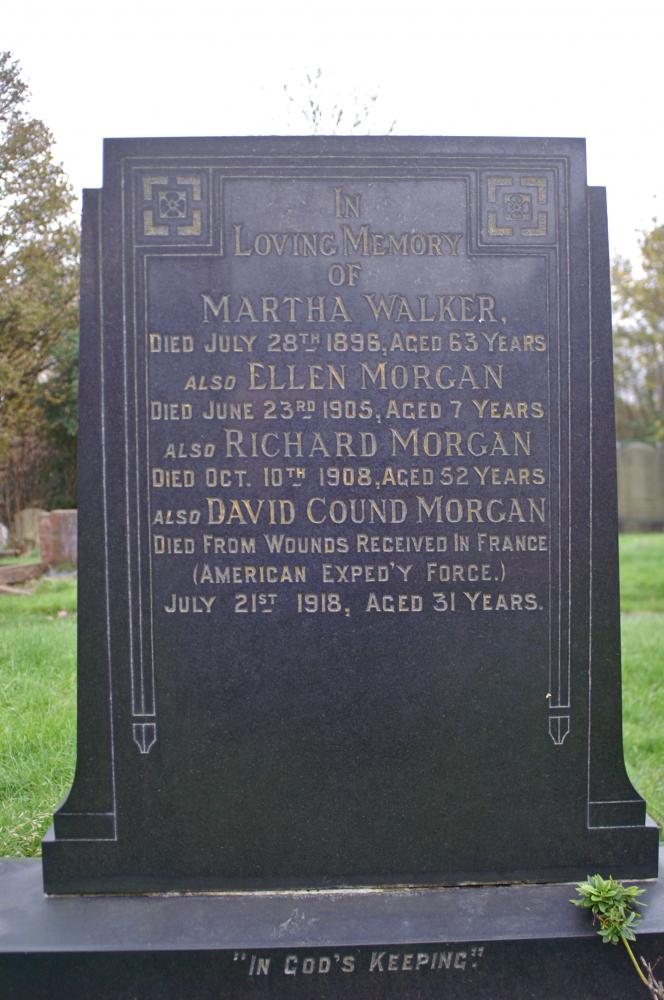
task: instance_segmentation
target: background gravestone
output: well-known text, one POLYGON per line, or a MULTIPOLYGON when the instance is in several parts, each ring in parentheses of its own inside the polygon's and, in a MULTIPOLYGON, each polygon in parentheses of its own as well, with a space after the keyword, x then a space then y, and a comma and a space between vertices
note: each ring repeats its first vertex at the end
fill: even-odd
POLYGON ((41 560, 49 566, 60 566, 64 565, 75 566, 77 561, 77 512, 74 508, 50 511, 41 515, 39 521, 39 544, 41 560))
POLYGON ((25 551, 29 551, 37 547, 39 542, 39 520, 41 515, 45 513, 42 509, 29 507, 23 509, 17 513, 13 521, 11 535, 13 541, 20 550, 25 551))
POLYGON ((567 880, 601 868, 617 876, 650 877, 657 871, 657 832, 625 774, 621 743, 614 443, 605 207, 601 190, 586 188, 584 145, 578 140, 366 139, 110 140, 106 146, 103 189, 85 196, 81 357, 79 686, 78 759, 74 786, 43 845, 45 889, 57 893, 567 880))
POLYGON ((618 495, 619 515, 621 530, 630 531, 655 531, 664 529, 664 448, 650 445, 643 442, 625 442, 618 445, 617 459, 618 463, 618 495))

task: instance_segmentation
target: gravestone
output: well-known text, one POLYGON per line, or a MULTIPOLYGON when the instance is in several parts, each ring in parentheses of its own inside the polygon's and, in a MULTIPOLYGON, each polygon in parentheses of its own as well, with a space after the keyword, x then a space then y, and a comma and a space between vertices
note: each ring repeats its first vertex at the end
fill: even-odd
MULTIPOLYGON (((657 876, 657 831, 626 775, 622 756, 615 477, 606 209, 602 190, 586 186, 584 143, 578 139, 248 139, 114 140, 106 142, 103 189, 84 195, 79 502, 79 650, 78 757, 74 784, 42 846, 47 894, 185 893, 143 901, 96 901, 83 919, 136 928, 135 950, 183 952, 201 997, 211 995, 190 949, 224 949, 226 983, 274 975, 311 995, 333 979, 338 995, 382 995, 385 972, 413 973, 419 995, 476 996, 488 940, 529 936, 505 911, 516 905, 552 914, 551 939, 590 934, 567 902, 569 887, 489 889, 496 882, 561 883, 597 870, 632 879, 657 876), (229 895, 198 907, 186 893, 240 891, 247 922, 245 937, 202 929, 234 926, 229 895), (415 950, 414 941, 462 943, 415 950), (360 949, 388 941, 393 953, 360 949)), ((500 959, 506 985, 489 976, 495 997, 528 995, 515 978, 525 945, 500 959)), ((122 954, 129 944, 113 931, 107 948, 122 954)))
MULTIPOLYGON (((172 890, 566 880, 586 875, 589 863, 629 877, 655 874, 656 833, 625 774, 621 751, 614 500, 608 478, 611 459, 608 325, 596 330, 589 315, 588 199, 582 142, 144 140, 107 142, 103 191, 86 194, 83 296, 85 341, 82 347, 81 590, 79 761, 74 787, 43 847, 47 892, 172 890)), ((602 211, 591 192, 591 223, 602 211)))
POLYGON ((621 442, 618 446, 617 458, 619 523, 622 531, 661 531, 664 527, 664 449, 642 442, 621 442))
POLYGON ((77 562, 77 511, 73 509, 61 509, 42 514, 39 520, 39 546, 42 561, 51 567, 66 566, 75 566, 77 562))
POLYGON ((41 508, 29 507, 23 509, 17 513, 13 521, 11 535, 13 541, 21 551, 29 551, 37 547, 39 543, 39 519, 44 512, 41 508))

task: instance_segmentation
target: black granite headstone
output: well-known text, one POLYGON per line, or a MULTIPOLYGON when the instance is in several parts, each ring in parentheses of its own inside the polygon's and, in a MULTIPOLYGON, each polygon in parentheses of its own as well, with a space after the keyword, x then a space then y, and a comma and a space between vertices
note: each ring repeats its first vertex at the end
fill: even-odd
POLYGON ((81 351, 80 590, 78 758, 74 785, 43 845, 45 886, 48 893, 123 892, 570 880, 600 869, 619 877, 652 877, 657 871, 657 833, 624 770, 621 740, 615 484, 606 216, 602 191, 586 187, 584 144, 580 140, 284 139, 111 140, 107 143, 103 189, 85 193, 81 351))

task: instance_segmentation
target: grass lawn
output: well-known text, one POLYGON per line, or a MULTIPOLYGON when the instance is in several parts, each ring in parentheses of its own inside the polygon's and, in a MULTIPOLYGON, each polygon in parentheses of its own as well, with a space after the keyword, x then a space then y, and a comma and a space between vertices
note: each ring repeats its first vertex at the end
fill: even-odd
MULTIPOLYGON (((639 792, 647 801, 650 814, 662 828, 664 824, 664 613, 631 613, 622 615, 623 683, 623 719, 625 758, 629 775, 639 792)), ((664 564, 659 571, 664 574, 664 564)))
MULTIPOLYGON (((70 786, 74 763, 75 701, 75 585, 72 578, 41 579, 32 597, 0 596, 0 856, 36 855, 53 810, 70 786)), ((634 784, 648 802, 649 811, 661 826, 664 822, 664 535, 623 535, 620 542, 623 661, 624 736, 627 767, 634 784)))
POLYGON ((76 592, 74 578, 42 579, 32 597, 0 595, 0 855, 38 855, 41 837, 49 824, 52 812, 70 784, 74 766, 75 694, 76 592))
POLYGON ((622 613, 641 612, 649 612, 664 613, 664 533, 628 534, 620 536, 620 567, 621 609, 622 613))
POLYGON ((40 562, 40 554, 39 550, 33 550, 18 556, 0 556, 0 566, 19 565, 36 562, 40 562))
POLYGON ((628 772, 634 784, 647 801, 650 814, 662 828, 664 824, 664 534, 623 534, 620 539, 620 579, 621 587, 623 678, 623 718, 625 755, 628 772))

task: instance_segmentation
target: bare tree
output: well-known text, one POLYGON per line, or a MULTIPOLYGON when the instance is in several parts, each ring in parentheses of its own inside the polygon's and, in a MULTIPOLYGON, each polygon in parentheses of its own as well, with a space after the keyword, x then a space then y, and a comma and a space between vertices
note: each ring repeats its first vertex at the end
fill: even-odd
POLYGON ((313 134, 368 134, 390 135, 394 130, 397 120, 392 121, 387 128, 380 126, 376 105, 379 95, 375 93, 362 98, 356 96, 351 99, 350 105, 345 105, 340 98, 330 100, 326 97, 322 83, 322 71, 319 66, 315 71, 305 73, 304 81, 294 84, 283 84, 283 90, 292 107, 295 125, 306 122, 308 130, 313 134))

